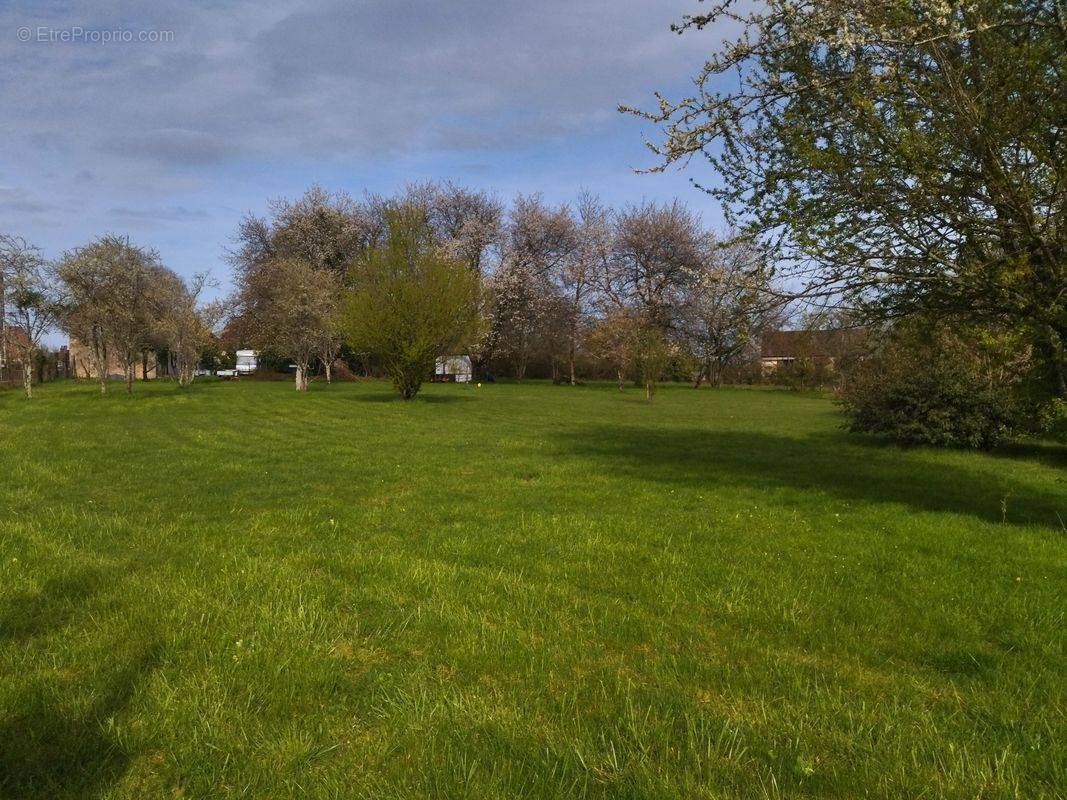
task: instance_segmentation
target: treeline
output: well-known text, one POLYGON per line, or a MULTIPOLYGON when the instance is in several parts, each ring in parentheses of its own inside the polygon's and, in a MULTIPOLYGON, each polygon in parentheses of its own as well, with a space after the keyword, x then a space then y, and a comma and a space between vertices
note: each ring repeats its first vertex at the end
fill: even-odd
POLYGON ((371 370, 388 373, 404 398, 414 396, 440 356, 469 353, 477 377, 504 374, 523 380, 533 369, 561 383, 606 376, 643 385, 649 398, 662 375, 718 383, 729 368, 756 363, 762 331, 781 325, 782 315, 765 252, 743 240, 719 241, 683 203, 646 203, 613 209, 586 193, 574 204, 549 205, 539 195, 521 195, 508 205, 488 193, 446 183, 423 183, 390 197, 370 195, 360 199, 314 186, 297 199, 272 202, 267 216, 243 219, 228 253, 237 288, 233 297, 202 304, 206 275, 185 280, 163 264, 157 253, 118 236, 105 235, 50 262, 23 240, 6 236, 0 244, 5 320, 27 334, 18 341, 18 360, 29 365, 39 356, 43 334, 58 327, 79 343, 103 393, 116 364, 131 392, 138 366, 158 359, 182 385, 191 382, 204 354, 218 350, 220 331, 227 344, 255 349, 296 366, 296 387, 306 390, 311 374, 320 369, 330 381, 332 366, 342 352, 371 370))
POLYGON ((558 382, 576 383, 584 377, 607 375, 644 384, 649 395, 666 370, 699 382, 717 382, 729 367, 756 362, 761 332, 781 324, 783 314, 766 254, 747 242, 718 240, 683 203, 647 203, 613 209, 586 193, 574 204, 550 205, 537 195, 520 196, 507 206, 492 195, 451 184, 425 183, 391 197, 369 196, 359 200, 314 186, 297 200, 273 202, 267 218, 247 217, 240 226, 231 257, 240 288, 234 302, 229 336, 253 348, 285 354, 297 363, 297 387, 302 388, 316 361, 328 366, 345 343, 392 376, 403 396, 411 396, 412 375, 398 375, 382 337, 386 333, 421 352, 409 371, 428 377, 435 357, 458 352, 469 353, 478 376, 501 372, 522 380, 534 364, 558 382), (374 330, 362 323, 374 316, 374 330))
POLYGON ((42 350, 43 336, 58 327, 82 345, 92 371, 98 377, 101 392, 106 392, 112 364, 118 364, 125 377, 126 391, 131 391, 137 365, 145 366, 149 355, 162 354, 179 383, 190 384, 203 349, 208 346, 225 307, 220 303, 200 304, 199 297, 208 280, 203 274, 187 281, 162 264, 156 251, 136 246, 124 237, 106 235, 64 254, 56 263, 43 259, 40 250, 18 237, 0 236, 0 313, 10 334, 6 342, 22 372, 26 396, 32 396, 32 376, 42 350))

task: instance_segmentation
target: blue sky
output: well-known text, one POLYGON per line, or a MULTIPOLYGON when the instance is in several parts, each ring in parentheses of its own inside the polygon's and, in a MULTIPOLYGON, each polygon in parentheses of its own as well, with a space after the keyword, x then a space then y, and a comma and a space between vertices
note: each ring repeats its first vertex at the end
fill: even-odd
POLYGON ((682 197, 715 227, 722 221, 715 203, 688 183, 688 176, 708 180, 708 166, 694 162, 689 174, 637 175, 631 169, 653 163, 640 138, 649 128, 615 110, 619 102, 649 105, 656 88, 676 97, 692 91, 691 78, 723 36, 715 30, 676 36, 669 24, 705 6, 694 0, 436 0, 265 0, 258 2, 194 0, 169 7, 133 2, 0 2, 0 230, 29 238, 52 257, 108 231, 158 249, 165 263, 183 274, 209 269, 225 286, 229 276, 223 255, 242 215, 263 212, 270 198, 295 197, 313 182, 359 195, 365 190, 388 193, 414 180, 449 179, 508 198, 519 192, 541 192, 551 201, 570 201, 585 187, 612 204, 682 197))

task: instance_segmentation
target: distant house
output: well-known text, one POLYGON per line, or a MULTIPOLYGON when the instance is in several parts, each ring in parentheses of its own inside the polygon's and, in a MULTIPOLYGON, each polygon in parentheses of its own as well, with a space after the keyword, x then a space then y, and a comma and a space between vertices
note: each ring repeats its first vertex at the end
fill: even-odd
POLYGON ((764 335, 761 346, 761 369, 764 375, 770 375, 780 370, 795 366, 799 363, 805 363, 820 371, 833 371, 836 364, 856 347, 863 335, 860 329, 832 329, 828 330, 782 330, 769 332, 764 335))
MULTIPOLYGON (((70 370, 70 376, 79 379, 95 379, 99 377, 94 361, 91 357, 88 347, 75 338, 71 338, 68 347, 70 370)), ((159 373, 159 366, 155 352, 146 351, 134 365, 134 378, 138 380, 155 379, 159 373)), ((109 352, 106 367, 106 376, 111 379, 124 379, 124 368, 115 354, 109 352)))
POLYGON ((0 330, 0 383, 7 384, 21 384, 23 379, 22 367, 19 358, 19 350, 29 343, 29 338, 27 334, 22 328, 4 325, 0 330))
POLYGON ((453 355, 436 359, 434 381, 466 383, 472 380, 473 374, 473 367, 470 357, 466 355, 453 355))

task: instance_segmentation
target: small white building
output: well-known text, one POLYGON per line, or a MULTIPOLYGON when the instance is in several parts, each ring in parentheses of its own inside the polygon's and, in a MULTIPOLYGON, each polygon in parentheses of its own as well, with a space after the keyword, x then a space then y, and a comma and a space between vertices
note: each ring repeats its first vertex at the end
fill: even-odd
POLYGON ((437 358, 435 368, 435 380, 445 382, 449 381, 461 383, 470 382, 473 376, 473 369, 470 357, 466 355, 453 355, 437 358))

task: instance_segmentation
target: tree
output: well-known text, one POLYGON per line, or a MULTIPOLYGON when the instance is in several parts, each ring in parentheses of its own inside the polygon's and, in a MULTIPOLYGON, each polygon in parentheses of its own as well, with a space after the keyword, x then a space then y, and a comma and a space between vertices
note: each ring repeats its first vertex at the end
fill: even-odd
POLYGON ((616 215, 610 256, 605 263, 605 272, 601 277, 600 288, 609 304, 635 310, 645 323, 657 325, 664 333, 674 326, 682 298, 682 291, 689 275, 703 263, 710 241, 698 218, 681 203, 676 201, 668 205, 648 203, 627 208, 616 215))
MULTIPOLYGON (((461 261, 484 278, 498 261, 504 238, 504 208, 499 200, 486 192, 468 189, 452 183, 426 182, 409 186, 398 198, 392 200, 376 199, 375 206, 385 228, 385 212, 402 207, 417 211, 422 217, 427 229, 428 242, 437 248, 441 254, 461 261)), ((467 344, 475 375, 484 375, 491 358, 496 354, 499 343, 499 329, 486 324, 475 339, 467 344)), ((482 315, 490 319, 493 315, 492 292, 481 293, 482 315)))
POLYGON ((101 393, 106 393, 110 357, 116 354, 123 367, 127 392, 131 394, 134 368, 137 358, 149 344, 156 324, 151 303, 151 291, 162 269, 156 252, 133 246, 126 238, 107 235, 66 254, 61 261, 57 270, 64 292, 63 328, 86 346, 99 381, 101 393))
POLYGON ((453 353, 477 333, 480 276, 466 264, 444 254, 433 243, 424 215, 410 207, 400 207, 387 211, 388 235, 384 244, 369 251, 353 269, 351 290, 344 315, 346 332, 352 349, 369 352, 379 361, 404 400, 413 398, 433 369, 436 358, 453 353))
POLYGON ((1067 33, 1061 4, 1036 0, 983 0, 954 4, 925 0, 903 5, 893 0, 833 0, 817 3, 770 0, 747 12, 728 0, 705 14, 684 18, 678 31, 699 30, 722 21, 742 30, 709 59, 697 79, 698 92, 676 103, 659 96, 658 110, 637 113, 664 126, 663 142, 650 146, 661 158, 658 170, 703 154, 721 179, 702 188, 721 200, 741 232, 776 248, 783 271, 809 296, 842 298, 876 319, 924 312, 961 315, 975 322, 1008 320, 1025 333, 1050 391, 1067 397, 1067 150, 1063 145, 1063 120, 1067 118, 1067 33))
POLYGON ((537 339, 537 353, 549 366, 551 379, 555 385, 566 381, 572 384, 574 375, 573 362, 576 346, 573 337, 577 335, 578 324, 575 319, 575 309, 570 300, 557 285, 550 285, 539 305, 539 331, 537 339))
POLYGON ((0 307, 0 348, 12 347, 22 372, 24 390, 27 398, 32 398, 33 375, 41 346, 41 339, 57 321, 60 309, 55 280, 50 267, 42 257, 38 249, 29 245, 22 238, 0 235, 0 287, 3 293, 3 303, 0 307), (11 328, 17 329, 17 335, 6 336, 11 328))
POLYGON ((316 354, 323 368, 325 379, 328 385, 332 383, 333 369, 334 363, 338 357, 344 340, 340 298, 335 296, 322 320, 321 325, 318 330, 316 349, 316 354))
POLYGON ((249 216, 242 221, 235 240, 238 247, 229 253, 230 260, 242 279, 269 262, 287 259, 306 262, 315 268, 332 272, 342 279, 358 251, 374 243, 381 236, 376 212, 370 204, 359 204, 344 192, 332 193, 314 184, 297 201, 277 200, 270 202, 268 219, 249 216))
POLYGON ((536 347, 544 319, 545 297, 549 290, 544 277, 533 272, 526 264, 516 260, 507 263, 490 277, 492 303, 490 310, 494 349, 502 350, 511 357, 515 375, 518 380, 524 379, 530 358, 536 347))
POLYGON ((567 358, 568 379, 571 385, 577 384, 576 367, 576 356, 579 345, 582 340, 582 327, 590 312, 589 305, 597 284, 597 277, 605 274, 611 251, 611 213, 593 195, 582 192, 577 207, 578 218, 576 235, 577 241, 572 257, 560 263, 556 280, 569 307, 566 314, 567 358))
POLYGON ((631 368, 630 360, 631 352, 629 336, 633 320, 624 308, 611 308, 608 312, 596 320, 591 326, 586 338, 586 346, 601 364, 609 368, 615 373, 619 391, 624 391, 627 375, 631 368))
POLYGON ((110 320, 107 311, 106 296, 109 271, 106 266, 106 251, 111 248, 112 242, 99 241, 65 254, 58 267, 58 274, 63 287, 64 297, 63 327, 70 336, 79 340, 86 348, 92 368, 98 378, 101 395, 107 392, 109 326, 110 320))
POLYGON ((625 341, 628 352, 628 360, 633 366, 636 380, 645 388, 647 402, 651 403, 657 384, 661 380, 663 373, 672 354, 671 344, 656 320, 638 315, 631 315, 625 341))
POLYGON ((110 343, 122 366, 127 394, 131 394, 137 361, 151 346, 157 323, 152 297, 163 271, 156 252, 135 247, 125 241, 115 254, 108 277, 108 292, 105 298, 109 317, 108 332, 110 343))
POLYGON ((1020 430, 1024 419, 1032 426, 1038 417, 1019 403, 1018 386, 1025 382, 1030 348, 1019 347, 1016 331, 976 329, 958 321, 909 319, 895 320, 893 324, 871 332, 860 354, 842 363, 843 383, 839 398, 853 431, 877 434, 906 445, 927 445, 990 449, 1020 430))
POLYGON ((481 349, 490 353, 501 350, 511 357, 516 378, 524 379, 530 358, 538 351, 548 354, 555 378, 558 368, 559 334, 572 326, 564 318, 561 294, 563 276, 578 250, 577 227, 568 207, 549 208, 538 195, 518 196, 507 219, 500 263, 488 281, 487 304, 488 332, 481 349))
POLYGON ((246 277, 238 302, 246 334, 254 346, 293 359, 296 364, 295 385, 296 391, 307 391, 311 366, 322 351, 324 339, 334 336, 341 291, 340 279, 335 272, 318 267, 307 260, 279 257, 266 261, 246 277))
POLYGON ((745 242, 734 240, 712 249, 707 259, 696 268, 691 270, 687 280, 685 298, 680 317, 679 330, 682 338, 696 362, 695 389, 705 381, 718 386, 725 368, 754 356, 762 334, 778 317, 780 305, 770 287, 770 274, 763 255, 758 249, 745 242))
POLYGON ((189 283, 168 269, 159 274, 153 293, 156 321, 155 333, 158 340, 173 359, 178 381, 182 387, 193 383, 196 368, 204 350, 212 342, 212 330, 222 319, 224 312, 223 303, 215 302, 202 306, 198 305, 199 296, 209 283, 207 274, 196 274, 189 283))

